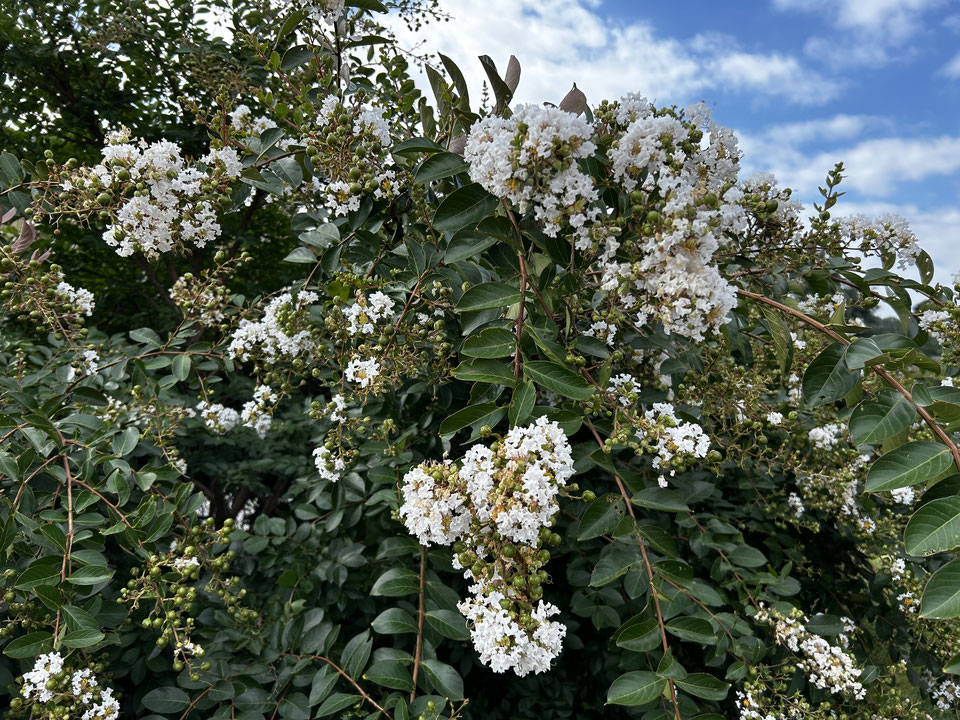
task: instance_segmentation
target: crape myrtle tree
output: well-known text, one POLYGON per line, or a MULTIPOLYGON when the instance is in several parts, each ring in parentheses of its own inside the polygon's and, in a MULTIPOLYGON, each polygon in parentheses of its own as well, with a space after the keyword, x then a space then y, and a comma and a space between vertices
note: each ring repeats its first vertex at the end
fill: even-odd
POLYGON ((510 718, 947 718, 960 707, 960 559, 960 474, 956 288, 933 283, 933 263, 900 217, 834 217, 844 167, 829 169, 819 202, 806 211, 771 175, 741 176, 736 138, 704 108, 656 107, 638 94, 592 104, 576 86, 558 103, 514 104, 521 65, 480 58, 489 83, 472 89, 449 57, 425 61, 393 41, 380 13, 396 12, 413 27, 444 18, 436 2, 329 1, 309 4, 29 3, 3 25, 4 152, 0 157, 2 308, 0 403, 0 682, 5 719, 510 718), (229 15, 229 39, 217 38, 205 17, 229 15), (422 96, 410 73, 424 69, 433 97, 422 96), (45 71, 59 84, 30 82, 45 71))

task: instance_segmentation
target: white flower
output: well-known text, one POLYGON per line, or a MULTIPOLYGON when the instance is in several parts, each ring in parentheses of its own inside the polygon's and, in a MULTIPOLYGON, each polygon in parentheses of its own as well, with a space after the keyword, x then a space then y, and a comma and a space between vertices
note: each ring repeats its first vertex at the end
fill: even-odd
POLYGON ((241 174, 243 168, 237 153, 233 148, 224 148, 220 149, 211 149, 200 161, 211 165, 219 162, 223 164, 225 175, 230 178, 237 177, 241 174))
POLYGON ((46 683, 63 668, 63 657, 57 652, 38 655, 32 670, 23 675, 23 686, 20 691, 24 698, 33 699, 40 703, 45 703, 53 698, 53 693, 46 688, 46 683))
POLYGON ((302 330, 291 335, 287 334, 279 315, 294 306, 294 299, 290 293, 283 293, 270 301, 264 310, 264 316, 258 323, 243 319, 233 334, 228 350, 231 355, 245 361, 250 359, 255 351, 262 353, 266 362, 271 364, 281 358, 291 360, 298 357, 310 356, 315 349, 315 344, 309 330, 302 330))
POLYGON ((663 426, 662 430, 658 426, 655 449, 657 454, 652 463, 654 468, 660 468, 667 464, 677 455, 699 458, 705 458, 710 447, 710 439, 699 425, 681 420, 676 416, 673 405, 666 403, 655 403, 652 409, 645 412, 645 418, 663 426))
POLYGON ((399 515, 410 533, 418 538, 420 544, 427 546, 431 544, 449 545, 459 539, 469 528, 471 515, 455 468, 434 464, 415 467, 404 475, 401 487, 402 504, 399 510, 399 515))
POLYGON ((272 410, 279 398, 273 390, 267 385, 260 385, 255 389, 253 399, 245 403, 241 412, 241 419, 244 426, 255 430, 261 438, 265 437, 272 424, 272 410))
POLYGON ((772 411, 766 415, 766 419, 769 424, 776 426, 782 424, 783 420, 783 416, 780 412, 772 411))
POLYGON ((240 414, 235 410, 218 403, 209 403, 205 401, 201 401, 196 406, 196 411, 204 421, 207 428, 218 434, 222 434, 228 432, 240 422, 240 414))
POLYGON ((318 472, 322 478, 335 482, 340 478, 341 473, 345 468, 345 463, 340 457, 333 457, 331 451, 323 446, 317 448, 313 451, 314 461, 318 472))
POLYGON ((380 366, 376 359, 371 357, 365 360, 355 357, 349 363, 345 371, 345 376, 348 381, 358 383, 361 388, 366 388, 372 383, 373 379, 380 374, 380 366))
POLYGON ((343 313, 349 322, 348 331, 351 335, 362 334, 373 334, 379 331, 376 324, 380 321, 391 320, 395 315, 394 300, 381 291, 372 293, 369 298, 362 298, 345 309, 343 313))
POLYGON ((801 518, 805 512, 805 508, 802 499, 795 493, 791 492, 787 500, 790 507, 794 509, 797 518, 801 518))
POLYGON ((173 568, 179 571, 183 572, 193 567, 199 567, 199 560, 195 557, 188 557, 182 556, 177 558, 173 562, 173 568))
POLYGON ((90 317, 95 306, 95 299, 93 294, 88 290, 81 288, 76 288, 64 281, 60 281, 55 291, 65 298, 67 302, 77 307, 78 312, 86 316, 90 317))
POLYGON ((835 423, 831 423, 820 427, 815 427, 808 432, 808 438, 813 445, 820 449, 829 449, 835 446, 843 437, 844 428, 842 424, 835 423))
POLYGON ((565 224, 585 235, 587 225, 597 217, 598 209, 589 207, 599 197, 592 178, 578 169, 577 159, 590 157, 597 149, 591 139, 593 128, 585 119, 557 108, 534 105, 519 105, 509 119, 490 114, 472 126, 464 150, 464 157, 470 167, 469 176, 494 195, 511 200, 524 211, 531 207, 545 234, 554 237, 565 224))
POLYGON ((495 591, 488 594, 476 593, 473 597, 458 604, 458 608, 470 623, 472 641, 482 663, 488 665, 494 672, 501 673, 511 669, 520 678, 530 673, 541 673, 549 670, 552 660, 559 655, 566 632, 566 626, 548 619, 559 612, 559 608, 541 600, 531 614, 531 618, 536 624, 536 628, 531 632, 522 627, 499 606, 499 601, 504 598, 503 594, 495 591))
POLYGON ((894 501, 900 504, 907 505, 912 505, 915 498, 915 492, 913 488, 909 487, 902 488, 891 490, 891 496, 894 501))

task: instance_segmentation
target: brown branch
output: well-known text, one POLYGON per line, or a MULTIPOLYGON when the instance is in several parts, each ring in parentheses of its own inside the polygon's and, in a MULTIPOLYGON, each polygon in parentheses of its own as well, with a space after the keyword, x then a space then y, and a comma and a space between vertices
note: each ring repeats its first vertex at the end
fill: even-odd
POLYGON ((421 544, 420 549, 421 561, 420 566, 419 589, 418 627, 413 670, 413 686, 410 696, 410 702, 412 703, 416 696, 416 690, 418 677, 421 661, 425 605, 426 568, 427 564, 426 548, 421 544))

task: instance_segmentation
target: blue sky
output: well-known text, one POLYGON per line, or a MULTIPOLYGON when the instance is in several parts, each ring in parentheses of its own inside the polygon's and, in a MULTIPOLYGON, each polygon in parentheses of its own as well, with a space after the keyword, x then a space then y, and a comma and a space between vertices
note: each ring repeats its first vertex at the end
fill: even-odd
MULTIPOLYGON (((875 214, 894 212, 907 217, 921 244, 936 259, 938 280, 948 282, 960 268, 960 0, 608 0, 443 0, 453 20, 428 27, 424 49, 446 53, 458 62, 478 96, 483 77, 476 55, 489 54, 503 69, 510 54, 516 54, 523 69, 516 99, 521 102, 558 101, 575 81, 592 103, 636 90, 661 105, 706 100, 720 123, 734 129, 742 141, 744 172, 771 171, 807 205, 817 198, 817 186, 838 159, 847 165, 846 195, 836 212, 875 214)), ((398 27, 401 40, 413 44, 415 39, 398 27)))

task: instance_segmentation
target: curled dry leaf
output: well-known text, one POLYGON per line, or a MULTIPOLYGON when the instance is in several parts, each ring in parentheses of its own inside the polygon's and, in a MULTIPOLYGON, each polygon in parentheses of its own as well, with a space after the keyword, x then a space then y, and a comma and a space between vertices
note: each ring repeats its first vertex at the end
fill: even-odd
POLYGON ((13 253, 21 253, 28 249, 31 244, 36 240, 36 231, 33 225, 25 219, 22 224, 18 238, 12 246, 13 253))
POLYGON ((511 92, 515 92, 519 82, 521 71, 520 63, 516 57, 517 56, 511 55, 509 60, 504 79, 505 83, 511 92))
POLYGON ((587 108, 587 99, 583 92, 577 88, 576 83, 573 83, 573 87, 566 95, 560 103, 559 107, 563 110, 579 116, 585 112, 587 108))

